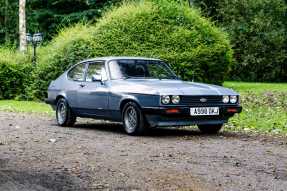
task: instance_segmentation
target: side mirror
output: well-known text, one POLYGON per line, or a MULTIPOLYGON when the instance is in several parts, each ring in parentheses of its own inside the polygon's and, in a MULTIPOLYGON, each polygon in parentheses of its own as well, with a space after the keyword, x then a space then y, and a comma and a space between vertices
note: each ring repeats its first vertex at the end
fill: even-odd
POLYGON ((92 81, 95 82, 102 82, 102 76, 98 74, 94 74, 96 75, 92 75, 92 81))

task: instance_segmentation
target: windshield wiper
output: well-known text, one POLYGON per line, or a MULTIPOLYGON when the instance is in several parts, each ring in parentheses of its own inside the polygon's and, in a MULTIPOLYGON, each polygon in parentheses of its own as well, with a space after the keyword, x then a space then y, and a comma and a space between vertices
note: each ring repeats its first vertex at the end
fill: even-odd
POLYGON ((132 76, 124 76, 120 79, 127 79, 134 78, 132 76))

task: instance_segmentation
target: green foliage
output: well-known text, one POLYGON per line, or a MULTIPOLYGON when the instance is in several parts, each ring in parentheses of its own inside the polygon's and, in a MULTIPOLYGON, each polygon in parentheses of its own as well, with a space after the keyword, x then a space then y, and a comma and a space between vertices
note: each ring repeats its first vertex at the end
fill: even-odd
POLYGON ((160 0, 152 2, 148 1, 137 3, 133 3, 125 4, 119 8, 108 13, 99 22, 94 33, 96 54, 101 56, 106 55, 118 55, 137 56, 158 57, 170 63, 182 78, 188 80, 192 79, 193 72, 195 72, 196 80, 221 84, 231 62, 232 52, 226 35, 207 20, 202 17, 196 9, 190 9, 186 4, 182 5, 172 1, 164 1, 160 0))
POLYGON ((32 68, 31 64, 27 64, 28 59, 23 55, 10 50, 2 49, 0 49, 0 99, 5 99, 24 98, 25 92, 25 86, 27 86, 29 82, 32 68))
POLYGON ((200 6, 205 11, 206 15, 211 17, 230 34, 234 52, 234 57, 237 62, 233 66, 230 78, 233 79, 247 81, 271 81, 275 82, 282 81, 287 81, 287 23, 286 15, 287 11, 286 1, 282 0, 217 0, 213 1, 207 0, 195 0, 195 4, 200 6))
POLYGON ((100 17, 104 9, 114 3, 118 2, 120 0, 51 0, 47 1, 31 0, 27 3, 27 9, 32 11, 28 13, 28 21, 30 24, 29 31, 40 31, 44 33, 46 39, 51 39, 58 32, 59 28, 67 27, 79 22, 93 22, 100 17))
POLYGON ((190 9, 187 5, 179 4, 173 1, 156 0, 158 1, 146 1, 126 3, 106 13, 103 18, 99 20, 95 27, 82 25, 77 25, 69 29, 64 30, 61 34, 52 41, 52 43, 43 49, 40 58, 39 66, 34 73, 35 81, 30 88, 33 97, 43 98, 49 82, 54 79, 61 73, 71 65, 84 58, 103 56, 135 56, 156 57, 165 60, 170 63, 178 74, 184 79, 191 80, 194 72, 197 80, 205 82, 222 83, 232 61, 232 51, 226 35, 206 19, 202 18, 197 9, 190 9))

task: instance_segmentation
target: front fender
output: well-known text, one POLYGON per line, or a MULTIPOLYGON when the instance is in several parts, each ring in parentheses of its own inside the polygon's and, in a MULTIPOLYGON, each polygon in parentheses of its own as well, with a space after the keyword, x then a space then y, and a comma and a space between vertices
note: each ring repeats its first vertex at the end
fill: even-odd
POLYGON ((160 102, 160 100, 159 95, 140 94, 129 94, 124 96, 123 96, 121 100, 120 105, 126 100, 131 100, 137 103, 141 108, 150 107, 155 107, 159 106, 160 102))
POLYGON ((118 110, 121 110, 121 106, 122 107, 124 103, 126 103, 130 101, 132 101, 136 103, 141 107, 141 104, 137 96, 136 95, 128 94, 123 94, 120 98, 118 102, 117 102, 115 107, 117 111, 118 110))

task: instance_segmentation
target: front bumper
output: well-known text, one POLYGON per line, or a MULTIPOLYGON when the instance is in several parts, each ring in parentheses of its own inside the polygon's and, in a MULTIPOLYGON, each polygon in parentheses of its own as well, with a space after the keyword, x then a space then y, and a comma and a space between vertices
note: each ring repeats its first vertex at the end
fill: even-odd
POLYGON ((239 105, 219 105, 221 106, 215 105, 217 106, 211 105, 213 106, 181 106, 175 107, 177 106, 156 107, 144 108, 143 110, 146 118, 151 127, 170 126, 182 126, 193 125, 214 124, 222 124, 228 122, 228 119, 234 115, 235 113, 239 113, 242 111, 242 107, 239 105), (190 113, 190 108, 193 107, 219 107, 219 115, 215 116, 191 116, 190 113), (179 112, 171 113, 167 112, 173 109, 179 112))
POLYGON ((56 106, 55 100, 52 100, 47 98, 43 101, 45 101, 45 103, 51 105, 52 109, 55 110, 56 106))

